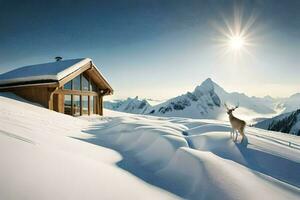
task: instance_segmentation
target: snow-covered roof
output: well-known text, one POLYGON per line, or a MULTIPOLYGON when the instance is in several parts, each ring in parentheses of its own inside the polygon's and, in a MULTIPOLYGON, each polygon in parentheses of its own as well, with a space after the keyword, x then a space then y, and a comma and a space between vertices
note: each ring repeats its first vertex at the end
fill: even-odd
POLYGON ((81 67, 89 62, 91 62, 91 58, 81 58, 77 59, 63 60, 54 62, 32 65, 26 66, 12 70, 8 72, 1 74, 0 75, 0 85, 14 84, 26 82, 39 81, 58 81, 77 70, 81 67))

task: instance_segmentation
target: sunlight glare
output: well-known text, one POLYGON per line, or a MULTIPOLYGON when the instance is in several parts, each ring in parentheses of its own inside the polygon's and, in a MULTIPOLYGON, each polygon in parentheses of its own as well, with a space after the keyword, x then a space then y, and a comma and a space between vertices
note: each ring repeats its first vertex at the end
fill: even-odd
POLYGON ((229 45, 232 49, 236 50, 240 50, 245 44, 245 39, 243 37, 239 36, 232 36, 229 40, 229 45))
POLYGON ((246 17, 243 14, 243 9, 237 5, 234 9, 233 16, 229 17, 222 16, 223 20, 223 24, 217 23, 215 25, 216 30, 218 31, 218 35, 215 39, 220 55, 228 58, 232 58, 236 61, 237 60, 244 60, 245 56, 253 58, 254 56, 251 51, 253 51, 253 47, 257 45, 254 43, 254 39, 256 31, 254 25, 256 21, 256 15, 250 13, 250 16, 246 17))

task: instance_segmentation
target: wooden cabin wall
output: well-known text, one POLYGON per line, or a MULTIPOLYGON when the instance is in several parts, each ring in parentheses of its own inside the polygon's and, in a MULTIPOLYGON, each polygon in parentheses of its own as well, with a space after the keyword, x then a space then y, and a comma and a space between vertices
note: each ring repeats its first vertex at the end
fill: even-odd
POLYGON ((49 108, 49 92, 47 87, 24 87, 20 88, 17 88, 9 89, 9 91, 14 93, 19 96, 29 101, 37 103, 47 108, 49 108))

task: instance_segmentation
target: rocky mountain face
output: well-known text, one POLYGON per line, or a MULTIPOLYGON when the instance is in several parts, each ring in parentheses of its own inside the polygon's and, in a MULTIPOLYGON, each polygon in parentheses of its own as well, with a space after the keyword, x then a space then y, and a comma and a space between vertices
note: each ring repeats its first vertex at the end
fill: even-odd
POLYGON ((270 119, 265 120, 256 124, 255 126, 259 128, 262 128, 268 130, 277 131, 290 134, 296 135, 300 136, 300 109, 298 109, 298 110, 280 115, 270 119))
POLYGON ((207 117, 211 118, 221 107, 221 100, 214 90, 215 86, 211 79, 207 79, 207 80, 203 82, 200 86, 197 86, 193 92, 187 92, 186 94, 178 96, 167 101, 161 104, 152 107, 148 114, 154 115, 167 116, 176 116, 183 117, 200 118, 207 117))

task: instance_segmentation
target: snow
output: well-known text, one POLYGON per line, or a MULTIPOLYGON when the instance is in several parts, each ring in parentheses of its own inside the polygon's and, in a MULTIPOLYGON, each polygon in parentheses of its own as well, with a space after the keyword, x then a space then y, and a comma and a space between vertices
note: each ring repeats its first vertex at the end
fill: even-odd
MULTIPOLYGON (((8 93, 5 94, 1 93, 0 98, 0 108, 1 112, 0 119, 0 163, 1 167, 0 176, 0 199, 102 199, 177 199, 176 196, 161 189, 153 186, 143 181, 117 166, 117 163, 122 160, 122 156, 117 152, 107 148, 90 144, 81 140, 75 139, 75 137, 87 138, 88 134, 84 133, 82 130, 90 125, 88 121, 50 111, 44 108, 29 104, 14 96, 8 93)), ((90 119, 96 120, 96 116, 90 119)), ((104 119, 101 123, 105 123, 104 119)))
POLYGON ((56 80, 54 81, 60 80, 66 76, 77 70, 81 67, 89 62, 91 62, 91 59, 87 58, 82 58, 78 59, 75 59, 65 60, 54 62, 40 64, 21 67, 8 72, 4 73, 0 75, 0 83, 1 85, 22 82, 31 81, 52 80, 56 80))
POLYGON ((0 199, 181 199, 262 199, 299 199, 300 191, 300 151, 287 145, 281 141, 286 141, 300 144, 299 138, 271 132, 251 127, 246 127, 247 143, 242 144, 231 141, 229 132, 230 128, 228 123, 215 120, 196 119, 172 117, 161 117, 131 114, 105 110, 105 117, 96 116, 75 118, 51 111, 23 101, 15 96, 8 93, 0 93, 0 107, 1 111, 0 120, 0 162, 1 166, 0 177, 0 199))

